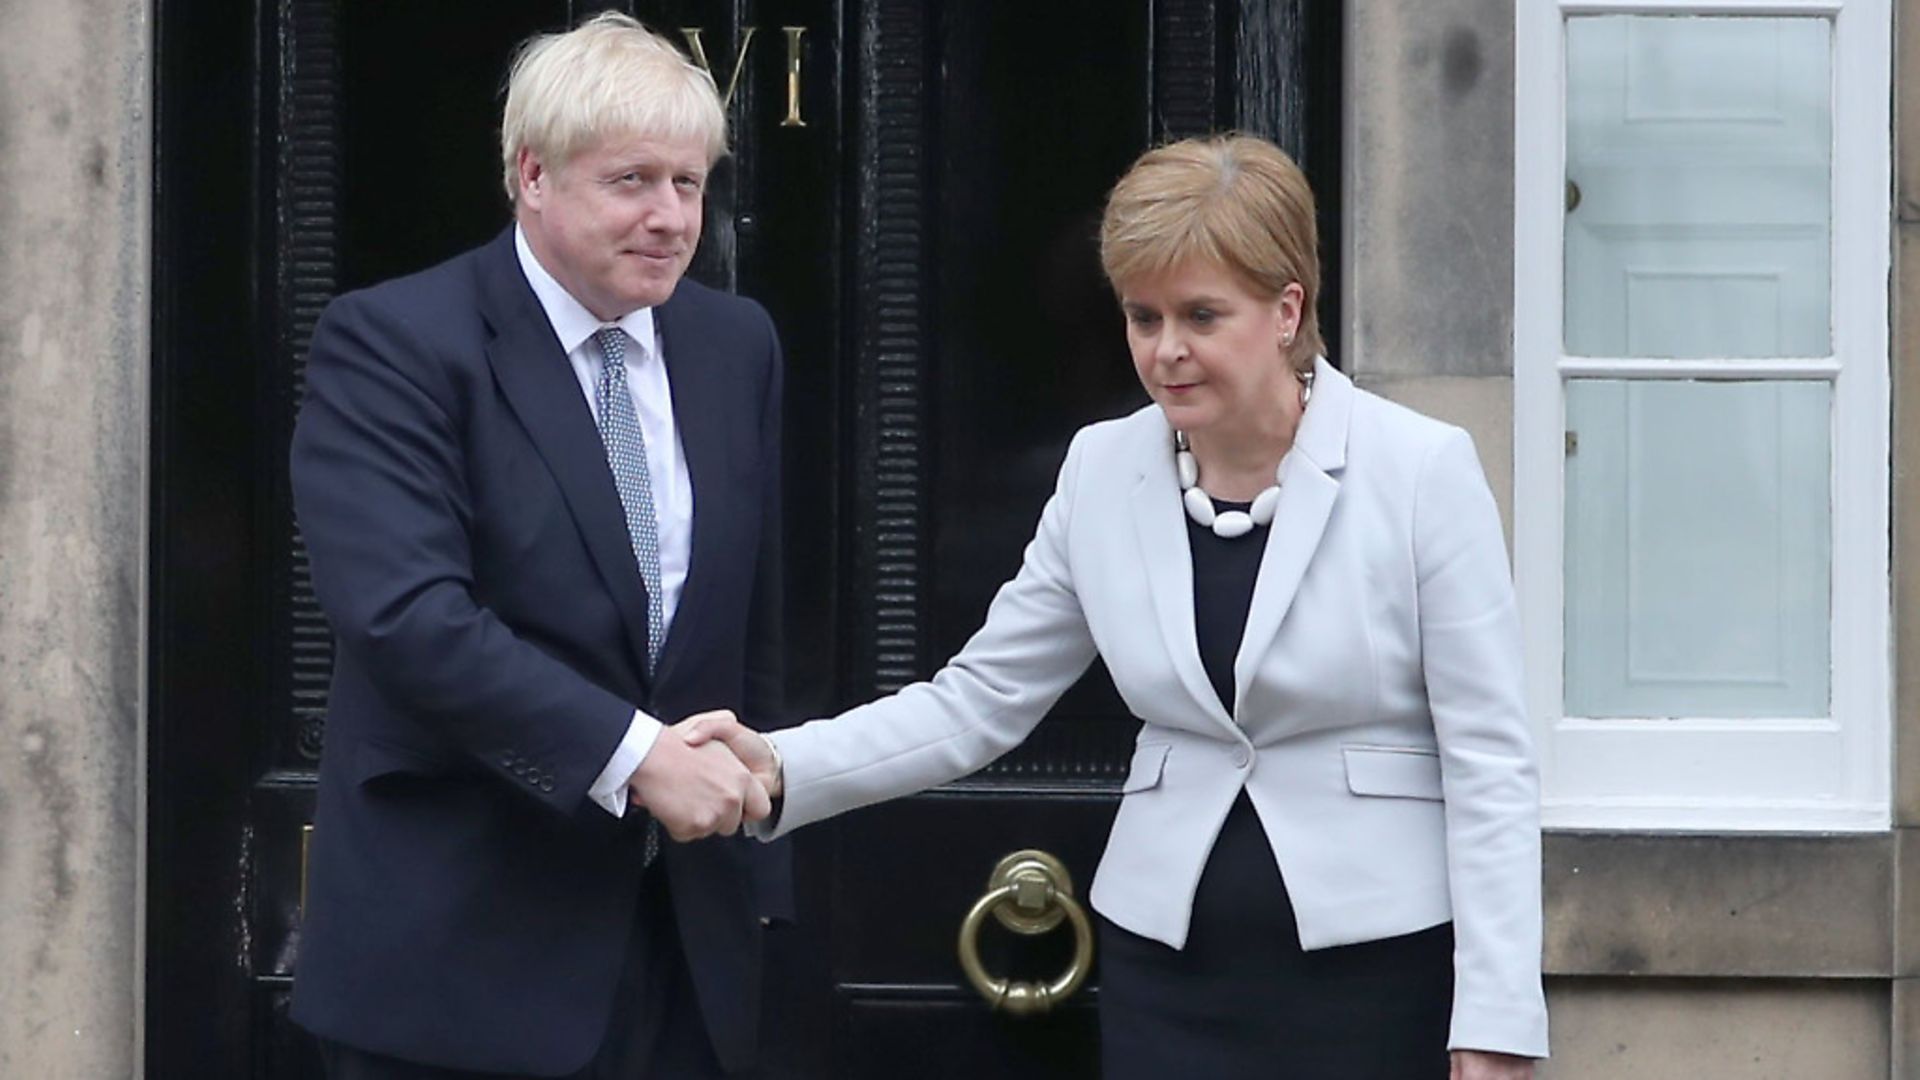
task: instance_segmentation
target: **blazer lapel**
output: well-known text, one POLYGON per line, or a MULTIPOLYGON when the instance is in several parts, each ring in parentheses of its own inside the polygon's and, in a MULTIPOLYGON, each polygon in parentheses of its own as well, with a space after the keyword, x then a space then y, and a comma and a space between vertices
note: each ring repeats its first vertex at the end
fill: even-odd
POLYGON ((1133 490, 1131 513, 1160 632, 1172 664, 1182 683, 1208 716, 1224 726, 1232 723, 1199 658, 1195 625, 1191 553, 1174 465, 1170 432, 1163 424, 1151 426, 1160 437, 1153 440, 1154 446, 1140 459, 1141 474, 1133 490))
POLYGON ((1337 476, 1344 468, 1348 426, 1354 394, 1351 382, 1322 358, 1317 363, 1312 400, 1283 465, 1281 492, 1258 572, 1247 621, 1234 666, 1236 701, 1245 701, 1250 683, 1286 616, 1325 531, 1340 488, 1337 476))
POLYGON ((738 420, 739 403, 726 401, 723 363, 712 351, 711 335, 698 334, 688 323, 685 305, 671 299, 654 310, 658 351, 667 368, 676 430, 684 453, 693 494, 694 513, 691 530, 688 574, 660 656, 656 678, 664 683, 694 635, 706 605, 701 602, 712 560, 707 551, 715 540, 721 514, 726 426, 738 420))
POLYGON ((647 598, 617 492, 591 412, 544 313, 518 267, 510 228, 481 262, 483 312, 496 335, 488 347, 488 360, 497 383, 560 487, 594 563, 622 617, 635 669, 646 682, 647 598))

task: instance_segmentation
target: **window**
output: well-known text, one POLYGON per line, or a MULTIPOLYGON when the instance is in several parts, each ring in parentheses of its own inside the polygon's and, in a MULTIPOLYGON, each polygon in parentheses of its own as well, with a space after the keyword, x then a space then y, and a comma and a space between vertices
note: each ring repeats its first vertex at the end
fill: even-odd
POLYGON ((1515 565, 1528 646, 1528 706, 1542 753, 1544 816, 1548 826, 1653 829, 1884 829, 1889 824, 1888 325, 1891 16, 1887 0, 1699 2, 1520 0, 1517 19, 1515 377, 1515 565))

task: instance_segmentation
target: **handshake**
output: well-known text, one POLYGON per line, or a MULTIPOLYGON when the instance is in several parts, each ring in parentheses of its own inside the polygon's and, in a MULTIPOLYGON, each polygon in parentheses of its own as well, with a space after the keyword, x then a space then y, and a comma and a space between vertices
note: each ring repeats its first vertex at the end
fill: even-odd
POLYGON ((653 746, 627 783, 629 805, 643 808, 655 818, 674 841, 685 842, 717 834, 732 835, 745 823, 761 822, 771 814, 773 800, 782 792, 779 756, 766 736, 742 724, 730 709, 697 713, 661 731, 653 746))

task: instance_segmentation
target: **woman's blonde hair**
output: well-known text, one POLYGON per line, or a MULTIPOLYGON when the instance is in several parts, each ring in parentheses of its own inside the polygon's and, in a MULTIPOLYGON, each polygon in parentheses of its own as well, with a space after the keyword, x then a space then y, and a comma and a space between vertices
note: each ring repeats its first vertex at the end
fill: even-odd
POLYGON ((1305 370, 1324 349, 1317 318, 1320 270, 1315 203, 1304 174, 1286 153, 1264 139, 1237 133, 1179 140, 1147 151, 1121 178, 1110 195, 1101 225, 1100 252, 1104 272, 1116 289, 1125 281, 1166 272, 1191 261, 1210 263, 1237 275, 1253 294, 1271 301, 1290 283, 1298 283, 1303 293, 1301 321, 1288 355, 1294 367, 1305 370))
POLYGON ((633 136, 704 142, 710 165, 727 152, 726 114, 711 76, 662 37, 627 15, 606 11, 568 32, 536 35, 521 46, 510 67, 501 136, 505 186, 510 200, 519 195, 518 160, 522 148, 529 149, 552 169, 564 164, 579 152, 608 137, 633 136))

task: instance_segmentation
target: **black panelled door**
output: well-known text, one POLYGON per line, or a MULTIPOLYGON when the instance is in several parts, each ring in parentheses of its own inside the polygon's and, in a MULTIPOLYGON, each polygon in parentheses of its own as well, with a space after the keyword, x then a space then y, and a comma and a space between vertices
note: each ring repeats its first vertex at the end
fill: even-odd
MULTIPOLYGON (((150 767, 148 1075, 317 1077, 311 1045, 284 1017, 298 959, 302 845, 325 718, 331 643, 311 596, 285 482, 285 456, 308 333, 333 294, 425 266, 486 239, 508 220, 496 140, 502 72, 515 42, 605 7, 622 8, 697 48, 730 98, 735 151, 715 176, 696 277, 761 299, 780 326, 789 361, 786 441, 790 698, 795 717, 825 715, 929 674, 967 638, 1025 546, 1073 429, 1142 404, 1094 238, 1105 191, 1140 150, 1162 138, 1235 126, 1271 136, 1301 155, 1329 205, 1337 189, 1338 4, 1299 0, 660 0, 450 5, 433 0, 260 0, 240 17, 230 5, 164 0, 157 3, 154 486, 150 767)), ((1093 980, 1044 1016, 993 1012, 961 975, 955 933, 1002 855, 1034 847, 1059 856, 1084 900, 1136 728, 1097 665, 1022 749, 951 788, 810 828, 798 837, 802 924, 772 934, 768 1075, 800 1078, 1097 1076, 1093 980)), ((1047 981, 1072 959, 1070 929, 1018 938, 988 919, 979 944, 984 968, 1005 978, 1047 981)))

